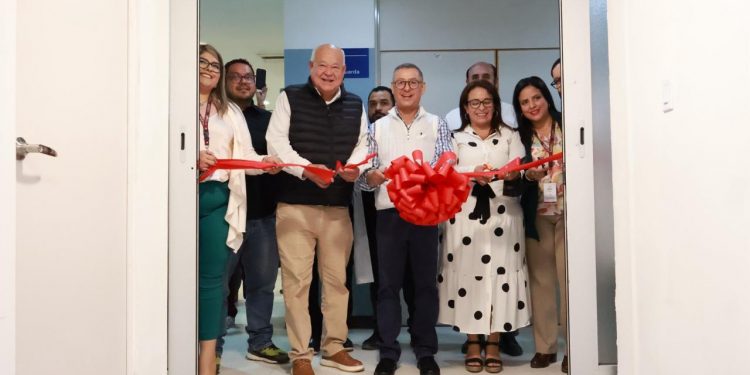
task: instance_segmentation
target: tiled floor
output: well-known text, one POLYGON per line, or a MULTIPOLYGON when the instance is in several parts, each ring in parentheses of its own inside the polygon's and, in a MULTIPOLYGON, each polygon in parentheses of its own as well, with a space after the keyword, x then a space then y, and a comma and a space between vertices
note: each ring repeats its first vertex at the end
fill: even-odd
MULTIPOLYGON (((241 301, 237 318, 237 327, 229 330, 222 359, 221 375, 289 375, 290 365, 273 365, 245 359, 246 343, 244 306, 241 301)), ((448 327, 438 327, 439 351, 436 357, 442 375, 465 375, 470 373, 465 371, 463 364, 463 356, 460 352, 460 347, 466 337, 453 331, 448 327)), ((533 342, 530 327, 521 330, 518 340, 525 352, 521 357, 503 356, 504 369, 501 374, 528 375, 562 374, 560 369, 561 353, 558 357, 559 361, 545 369, 531 369, 528 364, 533 354, 533 342)), ((365 351, 360 348, 361 343, 371 334, 371 330, 352 329, 349 336, 355 344, 355 350, 351 355, 365 363, 364 375, 372 375, 378 360, 378 351, 365 351)), ((284 328, 283 315, 284 306, 281 298, 277 293, 272 321, 274 328, 274 343, 285 350, 290 349, 284 328)), ((402 344, 403 351, 397 375, 419 375, 415 359, 408 345, 408 335, 404 329, 399 339, 402 344)), ((317 375, 340 375, 347 374, 338 370, 320 366, 318 362, 320 357, 317 355, 312 365, 317 375)), ((560 354, 564 348, 561 342, 560 354)))

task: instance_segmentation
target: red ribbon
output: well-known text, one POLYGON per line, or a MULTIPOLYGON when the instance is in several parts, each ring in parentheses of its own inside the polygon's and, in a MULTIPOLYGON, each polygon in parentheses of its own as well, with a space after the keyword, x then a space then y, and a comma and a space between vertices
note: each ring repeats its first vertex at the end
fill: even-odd
POLYGON ((243 169, 257 169, 266 170, 279 167, 301 167, 310 172, 327 181, 332 181, 338 171, 345 169, 353 169, 365 164, 376 155, 374 153, 367 156, 365 160, 355 164, 347 164, 342 166, 338 160, 336 163, 336 169, 332 170, 316 167, 309 165, 305 165, 286 163, 279 164, 256 161, 233 159, 218 159, 216 163, 200 174, 199 181, 202 182, 210 176, 217 170, 221 169, 226 170, 243 169))
POLYGON ((523 164, 520 164, 520 158, 515 158, 504 166, 500 168, 482 172, 464 172, 462 174, 468 177, 492 177, 497 176, 501 177, 509 173, 516 171, 527 170, 553 161, 563 159, 563 153, 557 153, 552 156, 535 161, 523 164))
POLYGON ((434 225, 454 217, 470 194, 470 190, 468 185, 469 177, 488 176, 503 176, 511 172, 524 170, 536 167, 552 161, 562 159, 562 152, 547 158, 524 164, 520 164, 520 158, 516 158, 501 168, 489 171, 460 173, 455 171, 454 167, 457 159, 453 152, 446 152, 442 154, 434 168, 423 161, 423 153, 419 150, 415 150, 412 155, 413 160, 405 156, 395 159, 389 168, 385 169, 385 177, 391 180, 387 187, 388 196, 403 219, 417 225, 434 225))

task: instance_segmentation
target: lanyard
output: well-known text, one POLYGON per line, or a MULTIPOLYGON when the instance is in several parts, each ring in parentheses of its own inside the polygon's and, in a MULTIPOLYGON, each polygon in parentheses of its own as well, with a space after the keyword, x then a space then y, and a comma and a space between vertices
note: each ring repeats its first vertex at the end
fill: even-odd
POLYGON ((209 97, 204 115, 199 115, 200 122, 203 129, 204 143, 206 150, 208 150, 209 142, 209 130, 208 125, 210 114, 212 102, 209 97))
MULTIPOLYGON (((549 141, 546 145, 536 131, 534 131, 534 136, 538 139, 540 144, 545 152, 546 152, 548 157, 551 157, 553 154, 555 142, 555 131, 557 122, 552 124, 550 132, 549 141)), ((552 166, 553 162, 551 162, 550 167, 552 166)))
POLYGON ((555 142, 555 132, 556 128, 553 123, 553 125, 551 128, 550 134, 549 141, 546 145, 544 141, 543 141, 536 131, 534 133, 535 137, 539 140, 540 144, 544 150, 547 154, 547 156, 552 156, 555 142))

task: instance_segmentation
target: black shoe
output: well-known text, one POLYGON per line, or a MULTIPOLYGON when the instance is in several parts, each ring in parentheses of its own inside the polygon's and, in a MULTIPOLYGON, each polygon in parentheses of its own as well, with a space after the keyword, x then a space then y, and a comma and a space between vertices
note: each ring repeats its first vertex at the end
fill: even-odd
POLYGON ((309 348, 313 349, 315 355, 319 354, 320 350, 321 344, 319 339, 311 339, 309 343, 308 348, 309 348))
POLYGON ((563 359, 561 367, 561 371, 564 373, 568 373, 568 357, 566 354, 563 359))
POLYGON ((354 346, 352 341, 347 337, 346 341, 343 344, 344 351, 351 352, 354 350, 354 346))
POLYGON ((397 362, 391 359, 385 358, 379 361, 374 372, 374 375, 394 375, 397 367, 397 362))
POLYGON ((379 336, 377 332, 373 332, 373 334, 362 343, 362 349, 365 350, 374 350, 378 349, 378 346, 379 336))
POLYGON ((517 341, 513 332, 508 332, 506 333, 501 333, 500 336, 499 346, 501 352, 510 356, 521 356, 523 353, 523 349, 517 341))
POLYGON ((548 367, 551 363, 555 363, 557 360, 557 354, 555 353, 550 354, 536 353, 530 362, 530 368, 544 368, 548 367))
POLYGON ((420 375, 440 375, 440 369, 435 361, 433 356, 428 356, 419 359, 417 365, 420 371, 420 375))

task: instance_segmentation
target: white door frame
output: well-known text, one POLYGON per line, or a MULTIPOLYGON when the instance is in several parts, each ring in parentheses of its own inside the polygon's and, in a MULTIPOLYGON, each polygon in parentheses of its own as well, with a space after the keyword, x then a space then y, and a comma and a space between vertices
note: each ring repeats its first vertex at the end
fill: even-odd
POLYGON ((196 180, 198 99, 197 94, 199 0, 172 0, 169 51, 171 62, 169 72, 169 107, 170 111, 169 128, 169 249, 169 294, 168 365, 170 374, 197 374, 197 272, 198 268, 197 237, 197 187, 196 180))
MULTIPOLYGON (((127 242, 127 304, 126 319, 127 341, 126 365, 128 374, 167 374, 167 327, 168 183, 169 179, 168 166, 169 65, 170 61, 169 48, 170 0, 130 0, 128 7, 128 97, 127 242)), ((3 83, 0 89, 0 110, 5 120, 0 128, 0 207, 0 279, 0 374, 15 374, 16 249, 16 163, 15 158, 16 118, 16 16, 18 0, 3 0, 0 5, 0 78, 3 83)))
POLYGON ((594 232, 595 224, 593 150, 591 58, 589 0, 560 0, 561 23, 561 48, 565 95, 564 119, 566 130, 565 138, 566 186, 567 263, 569 319, 568 345, 571 353, 569 366, 571 374, 616 374, 617 365, 599 365, 597 311, 596 249, 594 232), (581 146, 580 131, 584 131, 585 141, 581 146))

